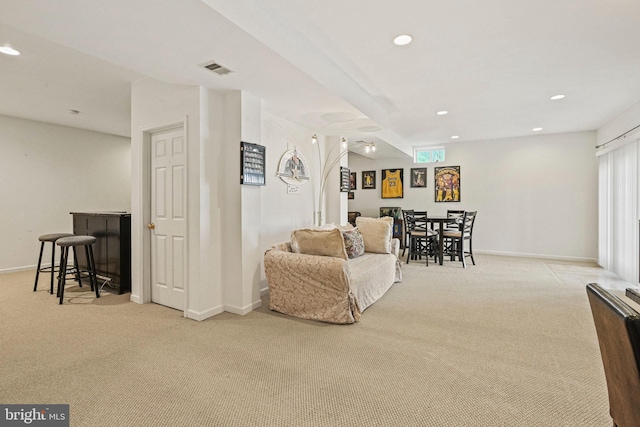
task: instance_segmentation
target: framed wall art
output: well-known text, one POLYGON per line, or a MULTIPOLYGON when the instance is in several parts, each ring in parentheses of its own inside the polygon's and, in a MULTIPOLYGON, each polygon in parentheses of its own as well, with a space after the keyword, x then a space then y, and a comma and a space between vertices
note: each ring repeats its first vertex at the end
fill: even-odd
POLYGON ((348 200, 353 200, 354 198, 354 193, 355 192, 351 191, 349 192, 348 193, 348 200))
POLYGON ((411 168, 411 176, 410 187, 417 188, 427 188, 426 176, 427 168, 411 168))
POLYGON ((362 189, 375 189, 376 187, 376 171, 363 171, 362 174, 362 189))
POLYGON ((241 172, 240 183, 244 185, 252 185, 265 186, 265 158, 266 148, 263 146, 246 142, 241 142, 241 154, 240 159, 241 165, 241 172))
POLYGON ((355 172, 351 172, 350 175, 350 190, 353 191, 353 190, 357 190, 357 173, 355 172))
POLYGON ((351 186, 350 180, 351 178, 350 169, 345 167, 340 167, 340 192, 349 192, 350 190, 350 184, 351 186))
POLYGON ((445 167, 434 167, 434 174, 435 202, 460 202, 460 166, 449 166, 445 167))
POLYGON ((403 169, 383 169, 381 179, 382 184, 381 187, 381 196, 383 199, 396 198, 403 198, 403 169))
POLYGON ((387 216, 391 217, 395 219, 401 219, 402 215, 402 208, 400 207, 380 207, 379 210, 379 215, 381 218, 387 216))

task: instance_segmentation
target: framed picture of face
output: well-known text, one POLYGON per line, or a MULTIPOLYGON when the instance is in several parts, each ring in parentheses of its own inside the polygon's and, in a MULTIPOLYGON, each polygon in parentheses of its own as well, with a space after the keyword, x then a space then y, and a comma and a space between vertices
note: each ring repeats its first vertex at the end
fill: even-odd
POLYGON ((350 200, 354 199, 354 193, 355 192, 351 191, 349 192, 348 193, 348 199, 350 200))
POLYGON ((363 171, 362 174, 362 189, 375 189, 376 187, 376 171, 363 171))
POLYGON ((403 169, 382 169, 382 183, 381 198, 385 199, 392 198, 403 198, 403 169))
POLYGON ((357 190, 357 173, 355 172, 351 172, 350 175, 350 190, 353 191, 353 190, 357 190))
POLYGON ((460 166, 450 166, 446 167, 434 167, 435 197, 435 202, 460 202, 460 166))
POLYGON ((426 178, 426 174, 427 168, 411 168, 411 176, 410 187, 417 188, 427 188, 426 178))

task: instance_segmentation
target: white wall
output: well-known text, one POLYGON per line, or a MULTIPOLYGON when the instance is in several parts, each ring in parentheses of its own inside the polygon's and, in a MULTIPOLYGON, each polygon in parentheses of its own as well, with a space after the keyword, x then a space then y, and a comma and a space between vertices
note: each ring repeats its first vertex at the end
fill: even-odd
POLYGON ((350 170, 358 173, 358 189, 349 204, 349 211, 359 211, 365 216, 378 216, 380 206, 398 206, 408 209, 424 210, 437 215, 445 215, 447 209, 478 210, 478 215, 474 231, 474 251, 479 252, 571 259, 597 260, 597 162, 595 156, 596 132, 581 132, 494 140, 453 143, 446 146, 446 161, 441 166, 461 166, 461 201, 457 203, 434 203, 434 164, 427 164, 427 188, 409 188, 410 168, 424 166, 413 163, 412 159, 373 161, 362 156, 349 154, 350 170), (403 199, 380 199, 382 168, 404 168, 404 182, 405 194, 403 199), (376 190, 361 190, 362 171, 376 170, 376 190))
POLYGON ((187 317, 200 320, 224 311, 242 315, 261 305, 260 292, 265 285, 262 264, 264 251, 273 244, 288 239, 292 228, 311 227, 313 218, 312 192, 309 184, 302 187, 300 196, 287 195, 287 185, 275 176, 280 156, 295 145, 308 159, 312 159, 310 131, 262 111, 260 100, 244 92, 219 92, 203 88, 182 86, 146 79, 134 83, 132 89, 132 158, 133 173, 132 196, 132 301, 148 303, 150 292, 144 285, 148 279, 148 255, 149 249, 145 218, 148 213, 149 196, 145 192, 145 171, 148 153, 144 150, 144 131, 182 120, 187 123, 188 156, 189 264, 187 317), (240 140, 266 145, 266 186, 240 186, 240 140))
MULTIPOLYGON (((295 149, 308 161, 312 176, 316 176, 318 165, 317 161, 318 155, 317 150, 311 143, 311 136, 313 132, 267 112, 262 112, 262 139, 259 143, 266 146, 266 185, 261 188, 260 235, 260 257, 273 244, 290 240, 291 229, 308 228, 313 226, 314 200, 317 204, 317 191, 314 181, 301 185, 298 194, 293 195, 287 193, 287 184, 275 175, 281 158, 287 150, 295 149)), ((263 289, 266 285, 264 274, 262 269, 261 277, 263 289)))
MULTIPOLYGON (((2 205, 0 212, 0 231, 4 244, 0 248, 0 272, 7 272, 36 267, 39 248, 38 235, 59 232, 72 232, 72 211, 88 211, 105 210, 130 211, 131 169, 131 146, 130 139, 118 136, 0 115, 0 198, 2 205)), ((50 244, 46 244, 44 259, 48 266, 50 261, 50 244)))

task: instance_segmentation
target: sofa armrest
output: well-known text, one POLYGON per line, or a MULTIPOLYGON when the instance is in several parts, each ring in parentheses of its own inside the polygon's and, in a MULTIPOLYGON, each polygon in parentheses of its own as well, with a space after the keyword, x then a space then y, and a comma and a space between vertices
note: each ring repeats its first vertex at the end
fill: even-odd
POLYGON ((320 288, 328 288, 337 292, 348 292, 350 271, 347 261, 342 258, 323 256, 301 254, 283 251, 273 248, 266 251, 264 258, 265 273, 270 289, 272 284, 276 286, 308 286, 320 288))
POLYGON ((292 253, 271 248, 264 254, 264 267, 269 289, 270 309, 303 318, 318 320, 334 323, 352 323, 358 320, 360 316, 360 312, 350 289, 351 275, 348 262, 340 258, 292 253))
POLYGON ((391 243, 391 254, 393 254, 397 257, 399 257, 400 245, 400 240, 397 238, 392 238, 391 243))

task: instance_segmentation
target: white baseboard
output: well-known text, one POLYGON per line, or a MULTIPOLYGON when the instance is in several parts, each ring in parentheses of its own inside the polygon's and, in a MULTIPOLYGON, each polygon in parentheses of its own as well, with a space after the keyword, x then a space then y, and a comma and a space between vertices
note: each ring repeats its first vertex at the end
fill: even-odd
POLYGON ((193 310, 187 310, 187 318, 198 321, 202 321, 206 319, 214 316, 223 312, 224 311, 222 306, 217 306, 200 312, 193 310))
POLYGON ((597 263, 597 259, 592 258, 561 256, 542 254, 517 253, 511 252, 493 251, 481 250, 474 250, 474 254, 478 254, 497 255, 502 256, 521 257, 542 259, 559 260, 579 262, 590 262, 597 263))
POLYGON ((132 293, 130 296, 130 301, 139 304, 144 304, 144 302, 141 296, 140 295, 136 295, 132 293))
MULTIPOLYGON (((7 274, 26 271, 32 270, 36 271, 35 270, 37 266, 35 265, 30 265, 32 266, 12 267, 13 268, 0 269, 0 274, 7 274)), ((45 268, 50 267, 50 264, 43 264, 42 263, 41 268, 45 268)))
POLYGON ((262 306, 262 300, 258 300, 247 306, 243 307, 238 307, 230 305, 225 305, 224 307, 224 311, 239 315, 245 315, 258 308, 262 306))

